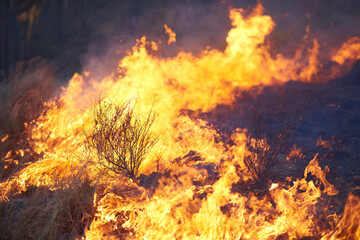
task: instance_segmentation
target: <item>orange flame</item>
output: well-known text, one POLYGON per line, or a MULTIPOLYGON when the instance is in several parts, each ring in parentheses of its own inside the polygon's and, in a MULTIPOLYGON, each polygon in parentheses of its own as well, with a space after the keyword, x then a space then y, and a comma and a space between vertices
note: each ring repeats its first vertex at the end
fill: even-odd
POLYGON ((335 52, 332 56, 332 60, 340 64, 344 64, 346 60, 358 60, 360 57, 360 38, 358 37, 355 37, 351 38, 345 43, 341 46, 341 48, 336 51, 335 52))
POLYGON ((165 32, 169 37, 168 41, 168 45, 172 44, 170 43, 175 43, 176 41, 176 33, 169 27, 165 24, 164 27, 165 28, 165 32))
MULTIPOLYGON (((95 239, 103 232, 113 232, 115 227, 120 232, 125 232, 134 228, 133 239, 159 239, 178 238, 195 239, 199 238, 212 239, 222 238, 227 239, 270 239, 285 233, 290 239, 299 238, 311 235, 317 228, 316 222, 312 218, 315 213, 315 205, 322 194, 312 181, 308 182, 304 180, 310 170, 322 181, 323 173, 319 167, 315 157, 306 169, 304 174, 304 178, 296 181, 290 189, 285 189, 276 184, 269 189, 269 195, 259 200, 253 193, 247 197, 232 191, 232 184, 240 180, 234 166, 230 166, 223 169, 220 179, 211 185, 194 186, 193 181, 200 178, 206 179, 207 175, 206 171, 198 170, 191 168, 184 168, 173 172, 170 178, 163 178, 155 193, 150 198, 146 197, 146 190, 129 184, 129 188, 137 188, 138 195, 134 196, 123 198, 120 190, 120 195, 114 194, 113 189, 98 202, 99 207, 95 219, 86 234, 87 239, 95 239), (126 218, 118 217, 128 213, 126 218), (137 201, 131 201, 132 197, 137 201), (121 225, 117 225, 120 221, 121 225)), ((324 181, 326 192, 332 194, 336 191, 333 186, 324 181)))

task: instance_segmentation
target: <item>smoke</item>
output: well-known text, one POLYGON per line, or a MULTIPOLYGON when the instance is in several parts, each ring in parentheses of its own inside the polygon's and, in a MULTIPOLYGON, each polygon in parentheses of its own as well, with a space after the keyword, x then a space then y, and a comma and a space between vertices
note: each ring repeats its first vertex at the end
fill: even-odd
MULTIPOLYGON (((258 1, 252 0, 243 1, 229 0, 216 0, 206 1, 202 0, 190 1, 148 1, 138 0, 131 3, 114 2, 101 13, 101 17, 93 17, 93 23, 89 23, 89 35, 95 36, 89 42, 86 54, 81 55, 83 70, 91 70, 92 74, 100 78, 111 73, 115 69, 118 62, 136 42, 141 36, 146 36, 150 40, 160 44, 158 54, 164 57, 174 56, 180 51, 191 52, 195 55, 208 48, 213 48, 223 50, 226 45, 225 39, 228 31, 232 26, 228 16, 230 8, 241 8, 248 12, 256 5, 258 1), (176 33, 176 44, 167 45, 167 37, 164 30, 165 23, 176 33)), ((329 61, 329 53, 338 48, 350 37, 359 35, 360 19, 356 10, 360 8, 360 4, 357 0, 343 1, 334 0, 328 1, 281 1, 269 0, 263 2, 265 13, 271 17, 275 23, 275 27, 268 37, 266 42, 269 46, 273 55, 280 53, 291 58, 299 48, 306 49, 313 46, 313 40, 317 39, 319 43, 319 56, 320 62, 329 61)))
MULTIPOLYGON (((104 14, 103 24, 106 25, 106 29, 101 28, 105 34, 90 44, 87 53, 82 56, 83 70, 91 72, 92 78, 101 80, 104 76, 108 76, 115 72, 118 63, 136 43, 141 36, 146 36, 147 40, 157 43, 159 49, 154 54, 166 58, 170 58, 177 55, 180 51, 189 52, 196 55, 207 49, 215 49, 224 50, 226 46, 226 36, 232 25, 228 15, 230 8, 244 8, 245 15, 250 13, 258 2, 254 0, 240 1, 232 0, 222 1, 218 0, 204 1, 198 0, 196 1, 169 1, 165 3, 158 1, 135 1, 134 5, 128 6, 130 13, 120 18, 124 20, 120 26, 116 9, 124 6, 120 4, 114 4, 113 13, 108 12, 104 14), (165 33, 164 24, 170 27, 176 34, 176 43, 167 44, 168 37, 165 33)), ((262 2, 265 10, 264 14, 269 15, 275 23, 273 31, 267 36, 265 44, 269 45, 270 51, 274 58, 279 53, 291 59, 300 48, 305 56, 309 48, 313 47, 316 38, 319 45, 319 61, 324 69, 331 67, 330 53, 342 45, 350 37, 359 35, 360 19, 354 9, 360 5, 357 1, 353 0, 346 2, 332 0, 327 2, 319 1, 281 1, 270 0, 262 2)), ((216 112, 228 111, 227 119, 236 118, 243 118, 242 113, 235 113, 225 106, 219 106, 212 115, 221 115, 216 112)), ((301 90, 298 90, 298 94, 305 93, 301 90)), ((240 103, 238 108, 245 108, 240 103)), ((102 22, 96 23, 101 26, 102 22)))
MULTIPOLYGON (((127 16, 122 16, 120 22, 115 10, 112 14, 106 12, 107 19, 103 21, 107 30, 101 29, 105 33, 88 44, 88 51, 81 58, 83 68, 86 72, 91 69, 91 73, 98 78, 104 77, 116 69, 116 65, 121 58, 125 56, 130 49, 136 44, 136 39, 146 36, 147 40, 156 42, 159 48, 156 54, 166 57, 176 56, 179 51, 191 52, 195 55, 208 48, 224 49, 226 45, 225 38, 231 26, 228 14, 228 4, 217 1, 171 1, 171 3, 165 3, 154 1, 149 1, 153 3, 146 3, 143 0, 139 5, 136 11, 129 8, 131 13, 127 16), (168 38, 165 33, 164 24, 167 24, 176 34, 176 44, 167 45, 168 38)), ((122 5, 118 4, 115 8, 121 9, 122 5)), ((99 30, 94 29, 95 36, 99 30)))

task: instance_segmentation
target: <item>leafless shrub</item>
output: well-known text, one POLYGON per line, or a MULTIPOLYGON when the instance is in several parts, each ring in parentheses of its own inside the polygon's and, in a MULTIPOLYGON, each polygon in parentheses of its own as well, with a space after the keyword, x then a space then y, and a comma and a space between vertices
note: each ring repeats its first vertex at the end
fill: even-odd
POLYGON ((260 179, 265 176, 269 169, 277 163, 280 155, 285 154, 290 150, 291 145, 289 141, 290 136, 293 129, 303 118, 306 109, 307 101, 295 104, 289 100, 288 95, 282 96, 278 100, 267 105, 265 103, 265 99, 260 95, 253 103, 251 106, 248 114, 249 126, 247 138, 247 146, 250 153, 244 158, 244 162, 248 170, 256 179, 260 179), (269 125, 269 116, 275 123, 269 125), (275 106, 270 104, 276 104, 275 106))
POLYGON ((94 158, 94 163, 102 173, 112 176, 121 174, 132 179, 136 177, 140 166, 153 146, 158 140, 154 137, 150 129, 156 117, 152 109, 145 118, 134 112, 134 106, 129 102, 118 104, 113 103, 107 100, 99 100, 92 114, 93 121, 90 132, 84 131, 87 140, 85 148, 90 152, 95 152, 94 156, 89 156, 94 158))
POLYGON ((163 161, 163 150, 162 150, 158 152, 157 152, 155 160, 156 169, 155 167, 157 173, 162 174, 164 174, 167 170, 168 172, 168 170, 164 162, 163 161))

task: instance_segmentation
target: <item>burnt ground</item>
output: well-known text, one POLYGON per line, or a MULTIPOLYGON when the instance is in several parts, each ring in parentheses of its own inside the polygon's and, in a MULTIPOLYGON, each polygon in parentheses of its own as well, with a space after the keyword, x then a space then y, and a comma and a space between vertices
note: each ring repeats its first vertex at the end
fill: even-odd
POLYGON ((261 131, 260 136, 268 138, 281 127, 281 122, 290 123, 292 119, 297 118, 296 124, 289 129, 289 136, 284 151, 271 168, 265 181, 284 181, 287 176, 302 178, 305 168, 311 159, 317 154, 320 166, 325 169, 327 180, 339 190, 338 200, 344 203, 346 198, 351 191, 355 194, 360 194, 360 60, 353 67, 349 73, 344 76, 331 80, 325 83, 305 83, 291 81, 281 86, 268 86, 261 89, 254 88, 244 92, 239 92, 236 103, 232 107, 223 105, 208 113, 194 113, 207 121, 222 133, 224 139, 228 139, 232 132, 237 128, 246 128, 252 131, 261 131), (295 146, 301 150, 302 155, 288 161, 285 160, 286 156, 295 146), (252 122, 254 113, 261 120, 258 126, 254 127, 252 122))

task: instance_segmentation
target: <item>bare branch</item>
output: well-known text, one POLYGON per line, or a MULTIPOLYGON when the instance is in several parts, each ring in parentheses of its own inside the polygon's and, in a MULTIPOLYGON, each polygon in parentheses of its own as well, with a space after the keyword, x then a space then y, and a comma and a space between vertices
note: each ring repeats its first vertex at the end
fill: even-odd
POLYGON ((93 124, 90 132, 84 133, 87 140, 85 148, 95 152, 95 157, 94 162, 101 172, 113 176, 117 174, 122 174, 130 178, 135 178, 142 163, 153 146, 157 142, 157 138, 152 135, 150 129, 156 117, 152 109, 148 114, 146 118, 142 118, 134 113, 134 106, 130 106, 130 102, 121 104, 115 104, 101 98, 96 105, 92 115, 93 119, 93 124))

